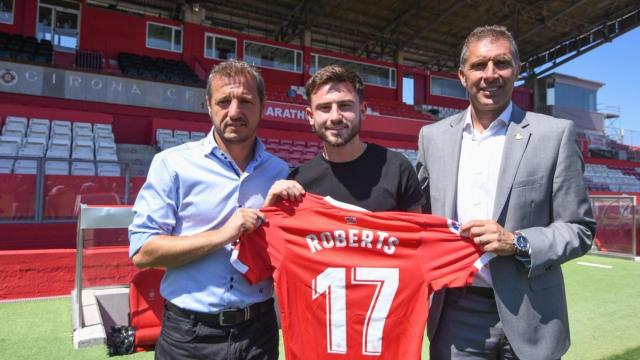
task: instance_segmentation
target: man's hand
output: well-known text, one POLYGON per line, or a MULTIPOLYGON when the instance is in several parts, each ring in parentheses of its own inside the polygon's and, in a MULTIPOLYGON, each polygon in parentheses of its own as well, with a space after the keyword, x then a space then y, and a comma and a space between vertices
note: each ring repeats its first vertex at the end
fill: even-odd
POLYGON ((460 232, 462 236, 470 237, 484 252, 491 252, 501 256, 515 255, 515 248, 513 244, 514 234, 506 230, 499 224, 492 220, 472 220, 461 225, 460 232))
POLYGON ((231 216, 224 226, 236 236, 233 237, 237 238, 253 231, 265 220, 265 215, 258 210, 249 208, 240 208, 231 216))
POLYGON ((264 203, 264 206, 272 205, 278 202, 283 200, 296 201, 301 201, 305 191, 301 185, 297 182, 292 180, 278 180, 273 184, 268 193, 264 203))

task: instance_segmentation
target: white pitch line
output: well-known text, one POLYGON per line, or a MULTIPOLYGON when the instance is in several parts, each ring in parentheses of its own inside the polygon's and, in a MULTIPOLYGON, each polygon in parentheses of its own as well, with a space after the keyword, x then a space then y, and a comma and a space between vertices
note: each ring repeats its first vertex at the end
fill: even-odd
POLYGON ((577 262, 577 264, 587 266, 600 268, 609 269, 613 268, 612 266, 599 264, 586 262, 577 262))

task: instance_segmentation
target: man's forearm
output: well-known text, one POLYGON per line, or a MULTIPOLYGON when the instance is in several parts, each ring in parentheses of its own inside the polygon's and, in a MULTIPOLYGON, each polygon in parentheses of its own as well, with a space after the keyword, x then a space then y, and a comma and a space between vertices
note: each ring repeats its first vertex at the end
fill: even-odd
POLYGON ((172 268, 181 266, 196 260, 214 251, 219 249, 238 238, 238 234, 223 227, 219 229, 208 231, 195 235, 183 236, 159 235, 155 236, 145 243, 137 253, 133 256, 132 260, 135 265, 140 268, 156 267, 165 268, 172 268))

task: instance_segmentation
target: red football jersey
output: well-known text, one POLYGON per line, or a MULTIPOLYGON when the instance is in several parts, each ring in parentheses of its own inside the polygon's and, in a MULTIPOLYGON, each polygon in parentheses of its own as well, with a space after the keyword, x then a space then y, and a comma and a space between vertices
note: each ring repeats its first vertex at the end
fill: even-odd
POLYGON ((233 254, 232 263, 252 284, 273 275, 280 309, 286 356, 287 360, 306 359, 419 359, 428 312, 428 301, 430 293, 444 287, 464 286, 471 283, 481 252, 471 241, 458 235, 458 224, 445 218, 424 214, 393 212, 369 212, 339 207, 318 196, 307 193, 301 203, 285 202, 261 209, 268 221, 255 231, 241 239, 233 254))

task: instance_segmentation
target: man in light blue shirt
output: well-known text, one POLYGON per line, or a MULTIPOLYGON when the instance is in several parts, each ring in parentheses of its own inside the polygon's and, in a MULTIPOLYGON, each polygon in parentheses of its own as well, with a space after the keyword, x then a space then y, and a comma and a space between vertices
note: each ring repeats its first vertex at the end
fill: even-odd
POLYGON ((130 256, 135 265, 140 268, 157 267, 166 268, 160 291, 166 302, 161 336, 156 346, 156 359, 189 359, 193 358, 224 359, 278 359, 278 332, 272 297, 272 284, 270 280, 251 286, 231 265, 229 260, 233 243, 242 235, 253 231, 265 217, 258 209, 264 204, 269 188, 275 181, 286 177, 288 168, 285 162, 267 152, 255 134, 264 106, 264 81, 253 67, 238 61, 227 61, 215 67, 210 73, 207 85, 207 105, 213 125, 212 130, 204 139, 172 148, 157 154, 153 160, 145 183, 140 191, 133 209, 135 214, 134 221, 129 228, 130 256))

